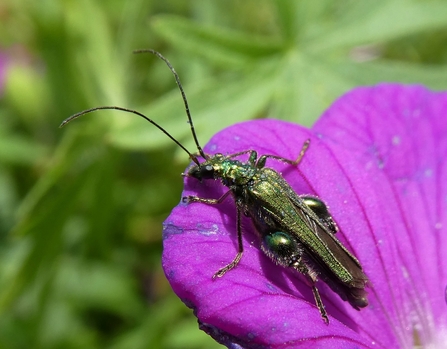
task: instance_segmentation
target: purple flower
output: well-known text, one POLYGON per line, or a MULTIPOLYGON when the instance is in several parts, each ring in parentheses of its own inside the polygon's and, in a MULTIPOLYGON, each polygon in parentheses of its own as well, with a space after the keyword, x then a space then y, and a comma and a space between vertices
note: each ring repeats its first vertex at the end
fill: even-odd
MULTIPOLYGON (((216 134, 205 148, 205 152, 229 154, 253 148, 260 154, 273 154, 292 159, 296 158, 305 139, 311 138, 310 147, 298 168, 269 159, 266 165, 281 172, 298 194, 312 194, 324 199, 340 229, 336 236, 360 261, 370 280, 368 291, 369 306, 357 312, 321 281, 317 283, 330 320, 329 326, 323 322, 313 300, 312 293, 300 273, 276 265, 259 249, 259 243, 249 219, 243 220, 244 254, 238 266, 219 279, 212 280, 213 274, 233 259, 237 251, 235 202, 230 197, 218 206, 199 203, 179 204, 165 221, 163 267, 175 293, 195 312, 201 328, 221 343, 231 348, 447 348, 447 334, 447 93, 434 93, 421 86, 387 85, 355 89, 335 102, 312 129, 277 120, 260 120, 241 123, 228 128, 216 134)), ((208 180, 201 183, 193 178, 186 178, 183 196, 194 195, 206 198, 219 198, 227 189, 218 181, 208 180)))

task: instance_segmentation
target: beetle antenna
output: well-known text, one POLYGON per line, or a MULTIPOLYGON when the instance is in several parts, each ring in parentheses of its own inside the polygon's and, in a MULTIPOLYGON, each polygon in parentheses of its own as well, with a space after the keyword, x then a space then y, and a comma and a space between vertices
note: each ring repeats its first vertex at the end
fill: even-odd
POLYGON ((156 56, 163 61, 164 61, 174 76, 176 82, 179 89, 181 93, 185 108, 185 109, 193 138, 199 153, 204 159, 207 159, 208 157, 204 152, 198 141, 193 122, 192 118, 190 113, 189 106, 186 96, 179 77, 177 73, 169 61, 163 55, 156 51, 152 49, 139 49, 132 52, 136 54, 143 53, 150 53, 156 56))
MULTIPOLYGON (((133 53, 150 53, 156 56, 163 61, 164 61, 174 76, 177 85, 181 93, 192 135, 200 156, 207 160, 208 157, 200 145, 196 134, 187 99, 179 77, 177 73, 169 61, 163 55, 156 51, 151 49, 134 50, 133 53)), ((148 121, 159 129, 185 151, 194 162, 199 165, 196 155, 192 154, 178 141, 162 127, 154 121, 138 111, 126 108, 114 106, 103 106, 101 107, 97 107, 86 110, 73 115, 66 119, 61 123, 60 127, 64 127, 68 123, 81 116, 98 110, 118 110, 131 113, 139 116, 148 121)))
POLYGON ((83 115, 96 111, 101 110, 117 110, 126 112, 134 114, 139 116, 146 120, 152 124, 160 130, 179 146, 189 155, 190 159, 194 161, 199 166, 199 162, 196 156, 192 154, 177 140, 162 127, 154 121, 143 114, 137 111, 130 109, 121 107, 113 106, 100 106, 102 107, 97 107, 85 110, 75 114, 66 119, 59 125, 60 129, 73 120, 78 118, 83 115))

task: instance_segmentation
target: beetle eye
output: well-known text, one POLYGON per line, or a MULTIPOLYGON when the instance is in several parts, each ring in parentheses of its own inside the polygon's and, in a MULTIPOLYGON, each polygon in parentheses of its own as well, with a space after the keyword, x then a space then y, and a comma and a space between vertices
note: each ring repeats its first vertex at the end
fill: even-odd
POLYGON ((212 165, 204 165, 206 166, 201 166, 200 169, 201 178, 206 179, 210 179, 214 178, 214 169, 212 165))
POLYGON ((190 168, 188 172, 188 176, 193 177, 201 181, 203 179, 210 179, 214 178, 214 170, 213 166, 208 164, 208 165, 197 166, 197 165, 190 168))

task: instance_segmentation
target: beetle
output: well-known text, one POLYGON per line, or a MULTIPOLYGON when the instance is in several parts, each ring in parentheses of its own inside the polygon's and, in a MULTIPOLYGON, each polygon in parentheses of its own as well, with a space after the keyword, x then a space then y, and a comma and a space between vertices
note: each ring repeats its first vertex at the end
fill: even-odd
POLYGON ((97 110, 114 109, 138 115, 154 125, 185 151, 193 163, 184 175, 200 181, 209 180, 220 180, 222 184, 228 188, 227 192, 217 199, 203 198, 195 196, 182 197, 183 202, 190 204, 197 203, 216 205, 221 203, 231 195, 236 203, 236 227, 238 243, 238 251, 233 260, 215 273, 213 279, 219 278, 239 264, 243 254, 243 247, 241 219, 242 214, 250 218, 261 241, 260 247, 264 253, 280 266, 293 269, 303 274, 312 290, 316 305, 324 322, 329 324, 329 319, 316 284, 320 278, 345 301, 358 310, 368 305, 367 294, 365 290, 368 280, 359 261, 350 253, 336 237, 338 228, 324 201, 317 197, 308 195, 298 195, 280 173, 266 166, 268 160, 275 160, 294 166, 298 166, 310 145, 309 139, 304 142, 296 160, 291 160, 275 155, 258 155, 255 150, 247 150, 228 155, 220 153, 210 155, 204 152, 198 140, 186 97, 178 75, 168 60, 155 50, 137 50, 136 53, 151 53, 164 61, 173 74, 178 87, 181 93, 191 131, 198 153, 193 154, 156 122, 139 112, 131 109, 113 106, 95 107, 73 115, 62 122, 61 127, 83 115, 97 110), (248 161, 237 160, 244 155, 248 155, 248 161))

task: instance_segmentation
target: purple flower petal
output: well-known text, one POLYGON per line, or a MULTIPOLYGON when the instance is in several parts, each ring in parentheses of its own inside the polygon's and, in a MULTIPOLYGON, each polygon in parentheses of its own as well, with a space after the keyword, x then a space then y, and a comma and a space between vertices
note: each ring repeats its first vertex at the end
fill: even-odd
MULTIPOLYGON (((276 265, 263 254, 249 219, 243 220, 244 254, 238 266, 217 280, 212 280, 213 274, 233 259, 237 251, 235 203, 230 197, 218 206, 195 203, 178 205, 165 222, 163 267, 176 294, 189 306, 194 309, 202 328, 220 342, 230 347, 257 348, 409 348, 417 345, 439 347, 447 342, 447 307, 445 297, 447 281, 447 260, 443 254, 447 249, 447 170, 444 160, 447 154, 447 94, 430 92, 421 86, 381 85, 376 87, 355 89, 336 102, 311 130, 289 123, 273 120, 257 120, 232 126, 215 135, 204 150, 211 154, 218 152, 229 154, 253 148, 260 154, 272 154, 291 159, 296 158, 305 139, 311 138, 310 147, 298 168, 269 159, 267 165, 281 172, 298 194, 314 194, 324 199, 340 229, 336 236, 360 261, 371 282, 368 289, 369 306, 358 312, 322 282, 317 283, 330 319, 329 326, 323 322, 315 305, 311 290, 299 273, 276 265)), ((184 194, 217 199, 227 190, 219 181, 201 182, 186 177, 184 194)))

